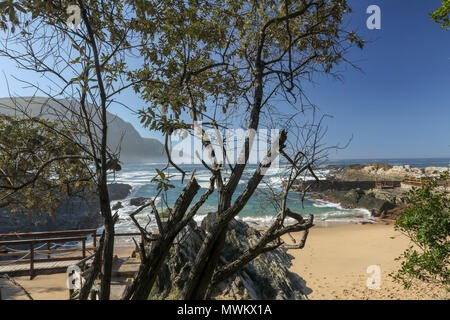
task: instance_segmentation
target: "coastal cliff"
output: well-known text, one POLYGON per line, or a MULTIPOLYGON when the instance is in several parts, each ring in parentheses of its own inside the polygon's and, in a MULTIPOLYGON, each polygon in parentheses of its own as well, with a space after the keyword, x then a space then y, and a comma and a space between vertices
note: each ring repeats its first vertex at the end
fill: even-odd
MULTIPOLYGON (((165 162, 166 158, 163 144, 158 140, 150 138, 143 138, 133 126, 132 124, 124 120, 118 116, 107 112, 108 130, 107 142, 108 146, 111 150, 120 150, 120 161, 123 163, 136 163, 165 162)), ((61 106, 62 105, 69 109, 75 109, 79 108, 78 104, 72 100, 62 99, 53 100, 42 97, 16 97, 14 98, 0 98, 0 114, 9 115, 15 115, 21 112, 14 112, 17 108, 26 110, 32 116, 38 116, 50 120, 58 119, 55 113, 64 111, 61 106)), ((92 121, 99 123, 100 121, 97 115, 92 121)), ((70 113, 64 112, 68 117, 70 117, 70 113)), ((76 118, 72 121, 78 122, 76 118)))

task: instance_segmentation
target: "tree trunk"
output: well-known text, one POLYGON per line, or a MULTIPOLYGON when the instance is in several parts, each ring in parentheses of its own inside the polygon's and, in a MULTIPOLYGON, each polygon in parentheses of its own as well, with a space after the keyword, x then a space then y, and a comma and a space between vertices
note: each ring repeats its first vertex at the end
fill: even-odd
POLYGON ((205 299, 205 295, 213 276, 221 254, 225 241, 228 223, 221 227, 218 223, 220 218, 220 213, 230 206, 232 196, 223 190, 218 192, 219 208, 217 217, 208 233, 202 245, 191 270, 187 281, 181 295, 181 299, 186 300, 200 300, 205 299))
MULTIPOLYGON (((181 230, 190 220, 183 219, 189 206, 200 188, 196 180, 192 177, 185 187, 183 191, 178 198, 174 206, 171 217, 164 228, 161 232, 160 238, 153 243, 149 253, 142 263, 136 276, 131 286, 127 287, 122 297, 123 300, 143 300, 147 299, 155 282, 158 272, 166 258, 176 237, 181 230)), ((206 199, 202 197, 203 202, 206 199)))
POLYGON ((114 243, 114 238, 115 232, 114 227, 114 223, 111 212, 109 196, 108 191, 106 177, 105 173, 105 177, 101 179, 99 187, 99 195, 100 201, 101 211, 103 218, 104 223, 105 239, 104 241, 102 259, 103 257, 101 272, 101 277, 100 300, 109 300, 110 296, 110 289, 112 270, 113 259, 114 243))

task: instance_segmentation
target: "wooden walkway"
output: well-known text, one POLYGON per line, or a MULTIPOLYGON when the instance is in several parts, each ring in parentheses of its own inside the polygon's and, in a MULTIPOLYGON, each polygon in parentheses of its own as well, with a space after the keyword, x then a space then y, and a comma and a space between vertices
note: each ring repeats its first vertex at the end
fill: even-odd
MULTIPOLYGON (((43 232, 19 233, 0 234, 0 270, 0 274, 19 275, 27 272, 32 280, 36 272, 47 273, 66 272, 67 268, 80 262, 87 258, 87 251, 95 252, 97 249, 97 238, 101 236, 96 233, 96 229, 84 229, 82 230, 67 230, 43 232), (88 235, 92 235, 93 243, 93 247, 86 247, 88 235), (2 257, 23 257, 13 260, 1 261, 2 257), (63 246, 68 244, 73 247, 76 242, 75 248, 65 249, 63 246), (21 246, 20 251, 10 247, 14 246, 21 246), (78 251, 82 251, 80 256, 74 256, 78 251)), ((116 233, 115 237, 126 237, 141 236, 141 233, 116 233)))
MULTIPOLYGON (((34 262, 34 270, 40 273, 64 272, 68 267, 73 265, 80 261, 78 260, 57 261, 49 262, 34 262)), ((28 275, 30 271, 30 263, 19 263, 21 264, 15 263, 17 264, 0 264, 0 274, 7 274, 10 276, 28 275)))

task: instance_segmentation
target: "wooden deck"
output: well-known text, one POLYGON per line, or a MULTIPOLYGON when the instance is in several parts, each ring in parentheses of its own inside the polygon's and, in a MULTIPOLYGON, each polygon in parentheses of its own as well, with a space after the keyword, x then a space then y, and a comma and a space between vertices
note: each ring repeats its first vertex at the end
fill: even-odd
MULTIPOLYGON (((77 263, 79 259, 75 260, 60 261, 46 262, 34 262, 34 269, 37 274, 42 273, 51 273, 64 272, 68 267, 73 265, 77 263)), ((9 276, 13 276, 28 275, 30 271, 30 263, 22 263, 20 264, 0 264, 0 274, 8 274, 9 276)))

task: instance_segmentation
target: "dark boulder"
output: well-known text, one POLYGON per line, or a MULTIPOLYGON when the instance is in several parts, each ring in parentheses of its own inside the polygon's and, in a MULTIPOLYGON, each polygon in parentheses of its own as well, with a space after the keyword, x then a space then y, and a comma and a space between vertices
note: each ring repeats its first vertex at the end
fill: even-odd
POLYGON ((137 197, 139 198, 134 198, 130 200, 129 205, 134 206, 141 206, 145 204, 149 199, 150 198, 141 197, 137 197))
POLYGON ((132 186, 125 184, 118 183, 115 183, 108 185, 108 189, 110 197, 110 201, 113 201, 125 199, 130 193, 132 189, 132 186))
POLYGON ((120 202, 118 202, 114 205, 113 205, 111 209, 114 210, 118 210, 122 208, 123 208, 122 202, 118 201, 120 202))
POLYGON ((345 191, 329 190, 322 193, 316 193, 310 196, 310 199, 319 199, 335 203, 340 203, 342 207, 351 209, 358 208, 364 208, 370 210, 374 216, 379 216, 396 207, 394 203, 383 199, 376 198, 373 193, 366 193, 359 189, 354 189, 349 191, 345 191))

